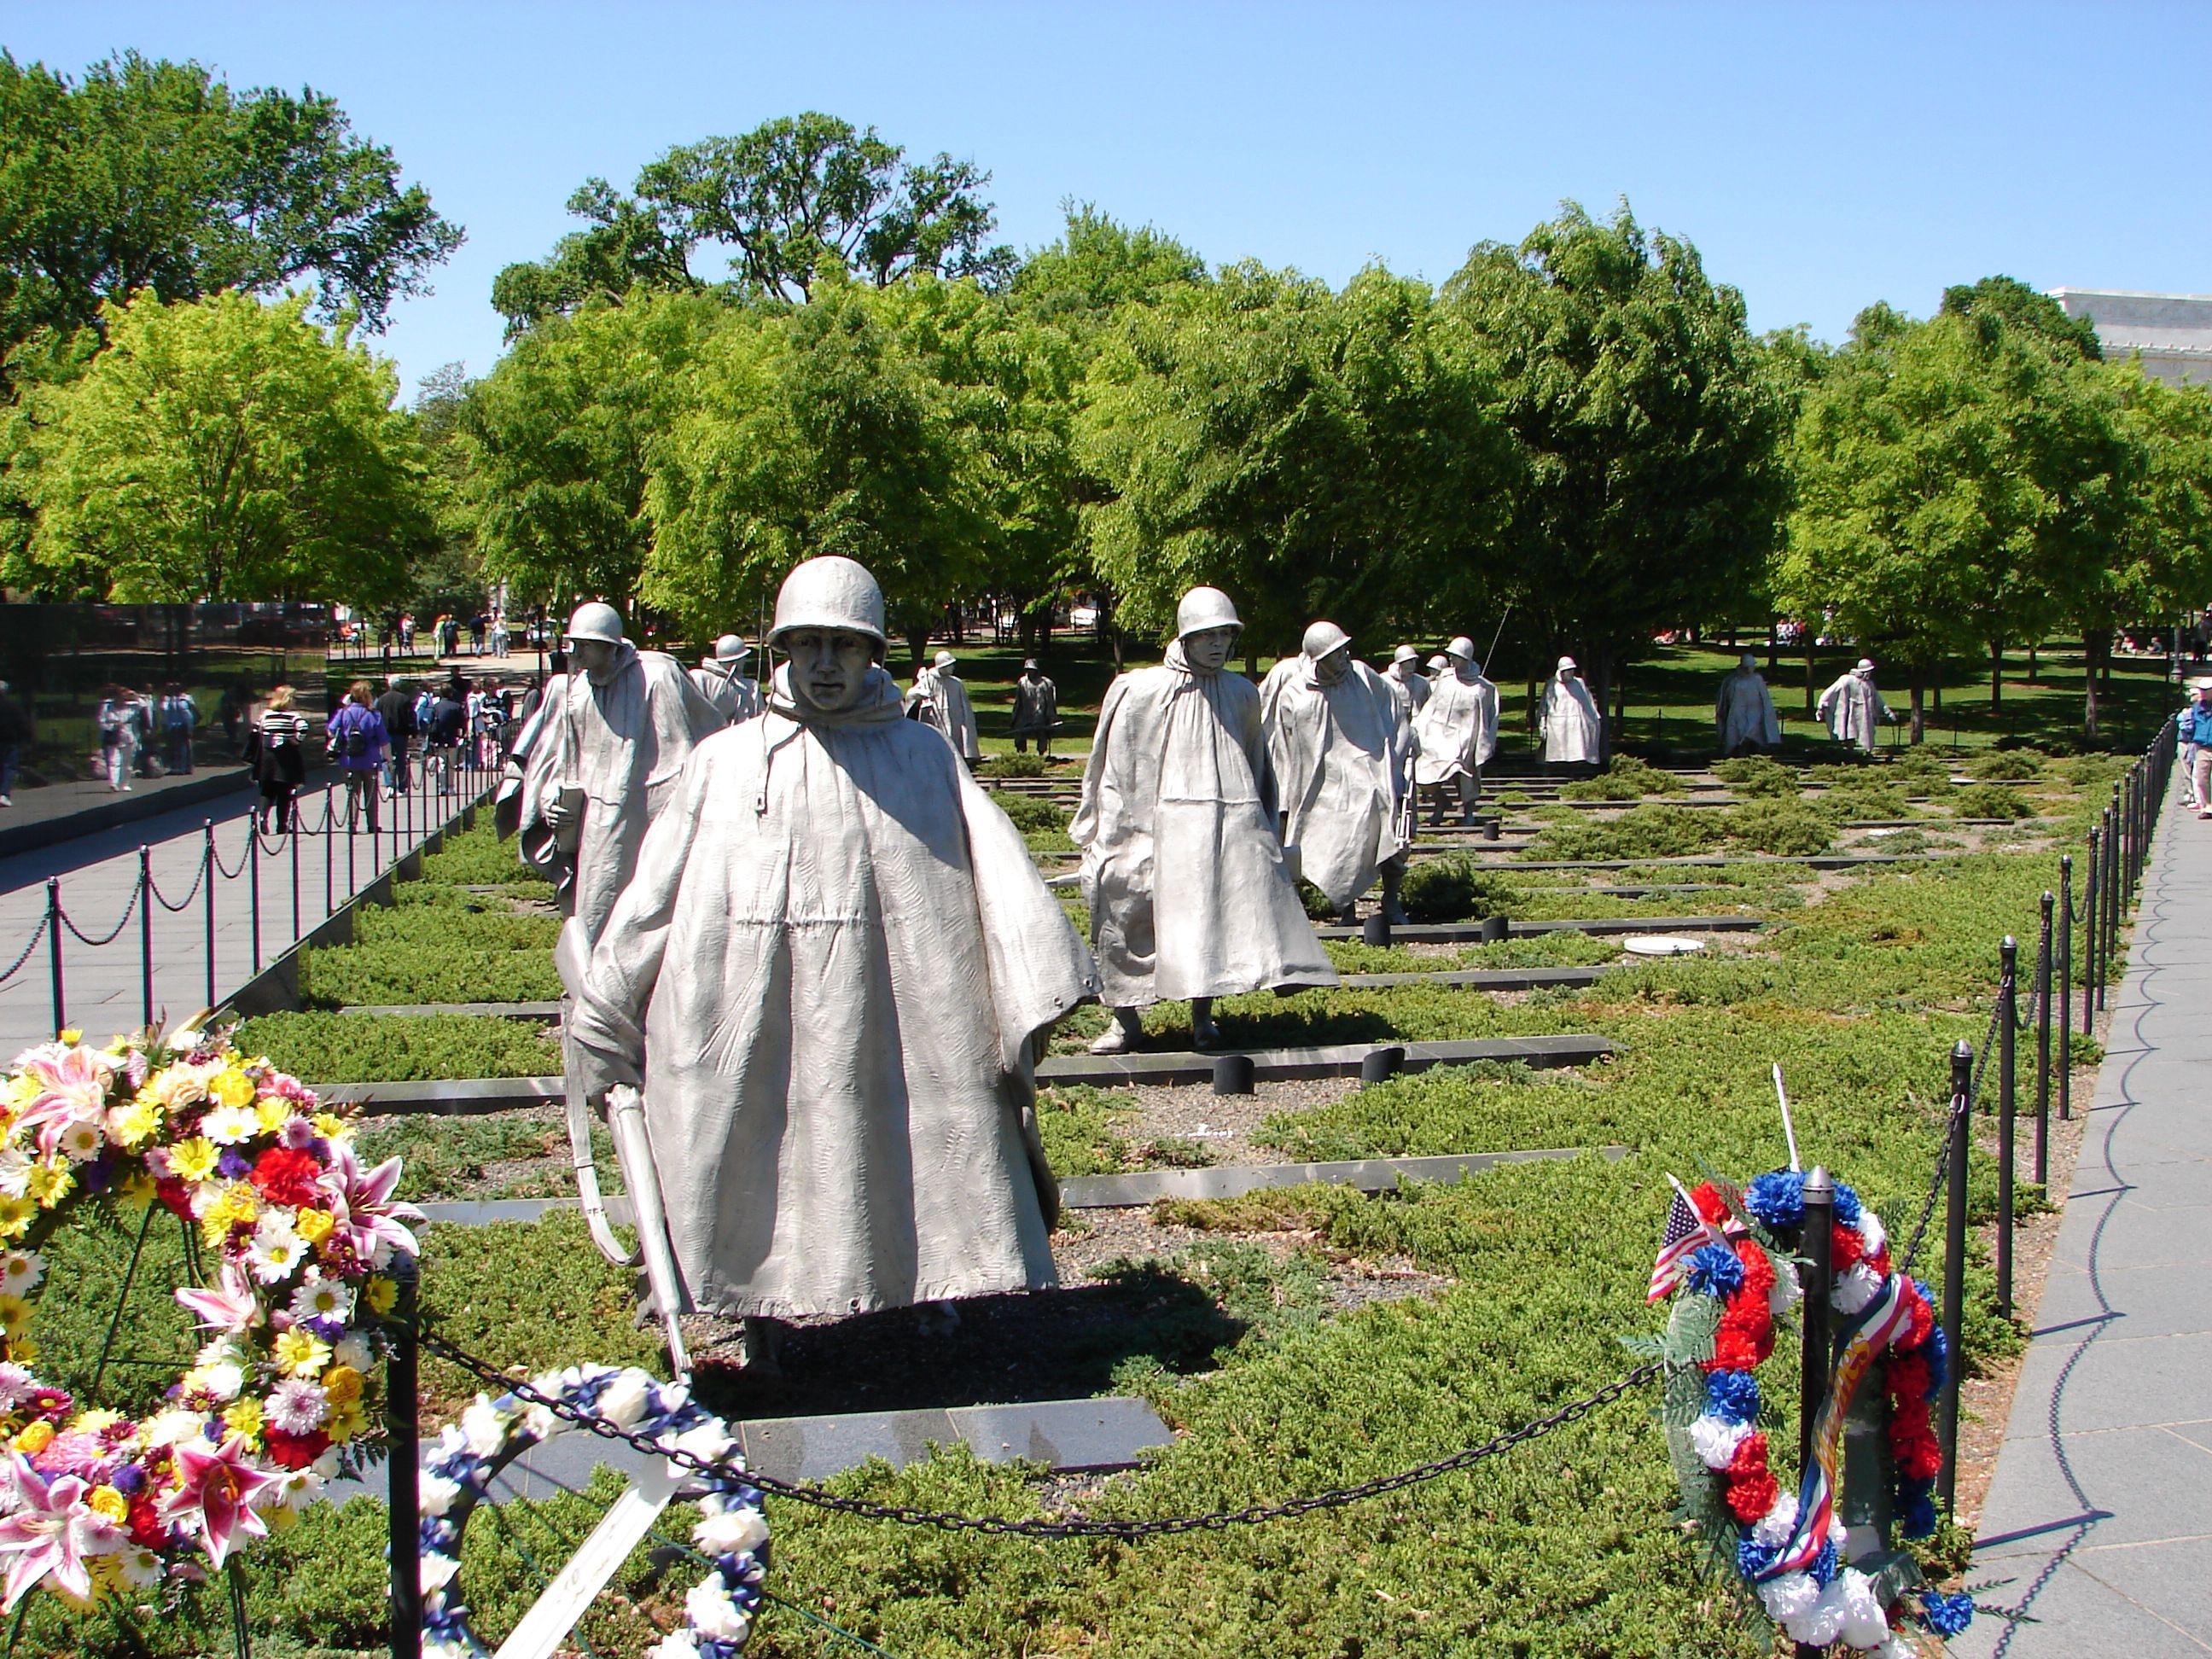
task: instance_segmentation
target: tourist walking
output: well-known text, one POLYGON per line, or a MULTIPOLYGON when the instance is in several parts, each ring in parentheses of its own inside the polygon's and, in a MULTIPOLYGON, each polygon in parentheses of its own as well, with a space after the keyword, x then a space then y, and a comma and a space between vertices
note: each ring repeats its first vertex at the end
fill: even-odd
POLYGON ((112 683, 105 688, 95 712, 95 725, 100 745, 102 768, 111 792, 129 792, 137 755, 145 730, 143 708, 135 694, 112 683))
POLYGON ((385 784, 386 793, 397 798, 410 787, 408 747, 418 731, 414 715, 415 697, 405 676, 392 677, 385 693, 377 699, 374 708, 384 727, 387 739, 385 784))
POLYGON ((374 706, 374 689, 366 679, 354 682, 339 709, 331 716, 325 726, 330 752, 337 761, 346 787, 348 830, 356 827, 365 802, 368 831, 374 836, 379 830, 377 782, 389 743, 387 732, 374 706))
POLYGON ((30 746, 33 738, 30 720, 22 705, 16 701, 8 683, 0 680, 0 808, 11 807, 15 771, 21 753, 30 746))
POLYGON ((270 833, 289 833, 296 820, 295 795, 306 780, 306 744, 310 723, 295 707, 295 690, 289 684, 274 686, 252 728, 252 743, 254 773, 264 804, 260 811, 261 829, 270 833))
POLYGON ((2195 746, 2191 766, 2198 818, 2212 818, 2212 678, 2196 681, 2197 696, 2184 717, 2180 734, 2185 742, 2195 746))
POLYGON ((182 685, 173 682, 167 686, 158 708, 165 743, 165 761, 169 773, 187 776, 194 772, 194 741, 199 718, 197 707, 182 685))

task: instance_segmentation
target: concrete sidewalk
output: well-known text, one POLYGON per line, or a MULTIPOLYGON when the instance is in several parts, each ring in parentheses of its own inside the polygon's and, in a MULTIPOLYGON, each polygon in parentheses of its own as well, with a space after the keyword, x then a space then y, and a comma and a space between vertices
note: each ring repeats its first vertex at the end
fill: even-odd
POLYGON ((2012 1623, 1983 1613, 1951 1649, 1965 1659, 2081 1659, 2212 1654, 2212 825, 2170 808, 2154 841, 2125 977, 2112 1000, 2108 1045, 2029 1352, 2015 1393, 1968 1581, 1982 1606, 2014 1609, 2037 1622, 2012 1623))

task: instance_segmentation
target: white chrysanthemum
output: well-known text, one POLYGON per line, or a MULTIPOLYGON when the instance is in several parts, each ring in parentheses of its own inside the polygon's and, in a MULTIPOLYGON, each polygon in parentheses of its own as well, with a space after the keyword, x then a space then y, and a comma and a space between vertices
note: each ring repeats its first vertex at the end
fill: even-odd
POLYGON ((440 1474, 426 1471, 420 1475, 418 1484, 418 1512, 424 1516, 441 1516, 447 1514, 460 1496, 462 1489, 459 1483, 440 1474))
POLYGON ((237 1358, 237 1350, 230 1337, 227 1334, 209 1341, 198 1351, 194 1364, 203 1366, 218 1364, 237 1358))
POLYGON ((349 1334, 341 1338, 333 1346, 333 1355, 336 1363, 360 1371, 367 1371, 372 1362, 372 1352, 367 1339, 356 1334, 349 1334))
POLYGON ((1863 1650, 1874 1649, 1886 1644, 1890 1633, 1887 1618, 1867 1574, 1847 1567, 1839 1573, 1833 1587, 1841 1586, 1842 1639, 1850 1646, 1863 1650))
POLYGON ((58 1134, 56 1144, 58 1149, 71 1164, 81 1164, 98 1156, 106 1146, 106 1138, 100 1125, 76 1119, 64 1126, 58 1134))
POLYGON ((473 1403, 465 1410, 460 1425, 468 1450, 479 1456, 489 1456, 499 1449, 506 1439, 509 1419, 496 1408, 486 1395, 479 1394, 473 1403))
POLYGON ((1909 1642, 1893 1634, 1872 1650, 1872 1659, 1923 1659, 1923 1651, 1917 1644, 1909 1642))
POLYGON ((290 1212, 273 1210, 264 1213, 257 1225, 248 1249, 248 1259, 255 1278, 264 1284, 279 1284, 296 1270, 307 1254, 308 1247, 294 1229, 290 1212))
POLYGON ((343 1322, 350 1317, 355 1304, 354 1289, 339 1281, 313 1278, 297 1289, 289 1308, 295 1319, 331 1320, 343 1322))
POLYGON ((328 1418, 331 1406, 319 1385, 304 1377, 293 1377, 278 1383, 268 1397, 265 1408, 266 1419, 270 1425, 286 1434, 305 1435, 319 1428, 328 1418))
POLYGON ((184 1381, 188 1389, 204 1393, 217 1403, 226 1403, 237 1398, 244 1385, 244 1372, 238 1364, 226 1361, 210 1365, 196 1367, 185 1376, 184 1381))
POLYGON ((158 1414, 144 1427, 144 1437, 149 1449, 188 1443, 203 1436, 206 1421, 203 1413, 183 1410, 167 1410, 158 1414))
POLYGON ((1802 1300, 1803 1291, 1796 1273, 1793 1269, 1778 1272, 1769 1294, 1770 1313, 1778 1317, 1787 1314, 1802 1300))
POLYGON ((131 1547, 118 1552, 116 1556, 118 1568, 126 1583, 135 1588, 147 1588, 159 1582, 163 1575, 161 1559, 151 1551, 140 1547, 131 1547))
POLYGON ((769 1529, 760 1510, 749 1505, 705 1516, 694 1529, 693 1538, 703 1553, 712 1556, 753 1552, 768 1540, 769 1529))
POLYGON ((1751 1431, 1748 1425, 1734 1423, 1707 1414, 1698 1418, 1690 1425, 1689 1432, 1693 1449, 1708 1468, 1717 1470, 1725 1468, 1732 1462, 1739 1447, 1751 1431))
POLYGON ((698 1652, 696 1638, 690 1631, 678 1631, 669 1634, 648 1650, 645 1659, 696 1659, 698 1652))
POLYGON ((423 1659, 473 1659, 472 1650, 465 1644, 431 1639, 424 1642, 421 1650, 423 1659))
POLYGON ((1887 1238, 1886 1229, 1878 1216, 1871 1209, 1862 1206, 1857 1230, 1863 1243, 1865 1252, 1869 1255, 1879 1254, 1885 1247, 1887 1238))
POLYGON ((1753 1538, 1763 1547, 1778 1550, 1795 1529, 1799 1514, 1799 1505, 1796 1495, 1785 1490, 1779 1494, 1772 1508, 1753 1528, 1753 1538))
POLYGON ((1830 1298, 1832 1308, 1848 1317, 1856 1316, 1868 1306, 1880 1291, 1883 1281, 1881 1276, 1863 1262, 1855 1264, 1846 1272, 1838 1277, 1832 1289, 1830 1298))
POLYGON ((26 1193, 30 1173, 34 1165, 33 1160, 26 1148, 18 1144, 0 1147, 0 1192, 12 1197, 21 1197, 26 1193))
POLYGON ((551 1408, 542 1404, 532 1403, 525 1407, 520 1420, 520 1430, 521 1436, 532 1442, 540 1442, 550 1438, 560 1430, 561 1420, 551 1408))
POLYGON ((682 1433, 668 1443, 672 1448, 709 1463, 718 1462, 729 1454, 737 1443, 726 1431, 719 1421, 709 1420, 682 1433))
POLYGON ((458 1573, 459 1564, 458 1559, 451 1554, 427 1552, 421 1557, 421 1587, 426 1595, 443 1589, 458 1573))
POLYGON ((1848 1528, 1842 1519, 1838 1510, 1832 1510, 1827 1532, 1827 1541, 1833 1543, 1840 1553, 1848 1544, 1848 1528))
POLYGON ((37 1288, 43 1279, 46 1269, 43 1258, 34 1252, 8 1251, 0 1255, 0 1291, 17 1295, 26 1295, 37 1288))
POLYGON ((1844 1620, 1843 1586, 1839 1577, 1820 1590, 1814 1605, 1807 1611, 1783 1620, 1784 1626, 1794 1640, 1824 1649, 1839 1638, 1844 1620))
POLYGON ((1808 1572, 1799 1571, 1782 1574, 1759 1585, 1758 1593, 1768 1616, 1779 1621, 1799 1616, 1811 1608, 1817 1602, 1821 1589, 1808 1572))
POLYGON ((632 1429, 641 1421, 651 1402, 654 1387, 653 1381, 645 1372, 632 1369, 617 1376, 599 1398, 598 1413, 623 1430, 632 1429))
POLYGON ((702 1582, 687 1593, 685 1607, 690 1621, 701 1635, 718 1641, 743 1642, 750 1632, 750 1618, 730 1600, 717 1577, 702 1582))
POLYGON ((270 1486, 263 1489, 263 1494, 256 1498, 254 1507, 264 1510, 279 1509, 300 1512, 322 1493, 327 1480, 311 1468, 277 1472, 270 1486))
POLYGON ((678 1412, 690 1399, 688 1384, 679 1381, 660 1384, 655 1392, 655 1414, 665 1416, 678 1412))
POLYGON ((236 1107, 219 1106, 206 1115, 200 1126, 200 1133, 217 1146, 235 1146, 252 1139, 262 1133, 258 1113, 249 1106, 236 1107))

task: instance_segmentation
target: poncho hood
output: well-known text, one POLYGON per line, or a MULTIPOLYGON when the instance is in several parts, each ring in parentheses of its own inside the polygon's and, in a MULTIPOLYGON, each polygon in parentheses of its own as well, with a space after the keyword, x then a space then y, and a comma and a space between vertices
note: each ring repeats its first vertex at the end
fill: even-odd
POLYGON ((833 713, 823 711, 795 697, 790 681, 790 664, 779 665, 772 678, 768 702, 769 711, 801 725, 833 727, 869 724, 900 719, 902 713, 902 696, 890 675, 879 665, 872 665, 866 673, 860 696, 848 708, 833 713))

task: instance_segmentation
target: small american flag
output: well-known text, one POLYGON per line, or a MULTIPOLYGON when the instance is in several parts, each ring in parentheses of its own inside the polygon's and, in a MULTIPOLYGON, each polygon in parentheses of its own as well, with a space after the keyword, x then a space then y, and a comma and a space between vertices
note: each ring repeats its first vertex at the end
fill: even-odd
POLYGON ((1655 1303, 1669 1294, 1680 1277, 1687 1257, 1708 1240, 1708 1230, 1679 1185, 1673 1187, 1672 1196, 1660 1247, 1651 1272, 1646 1304, 1655 1303))

